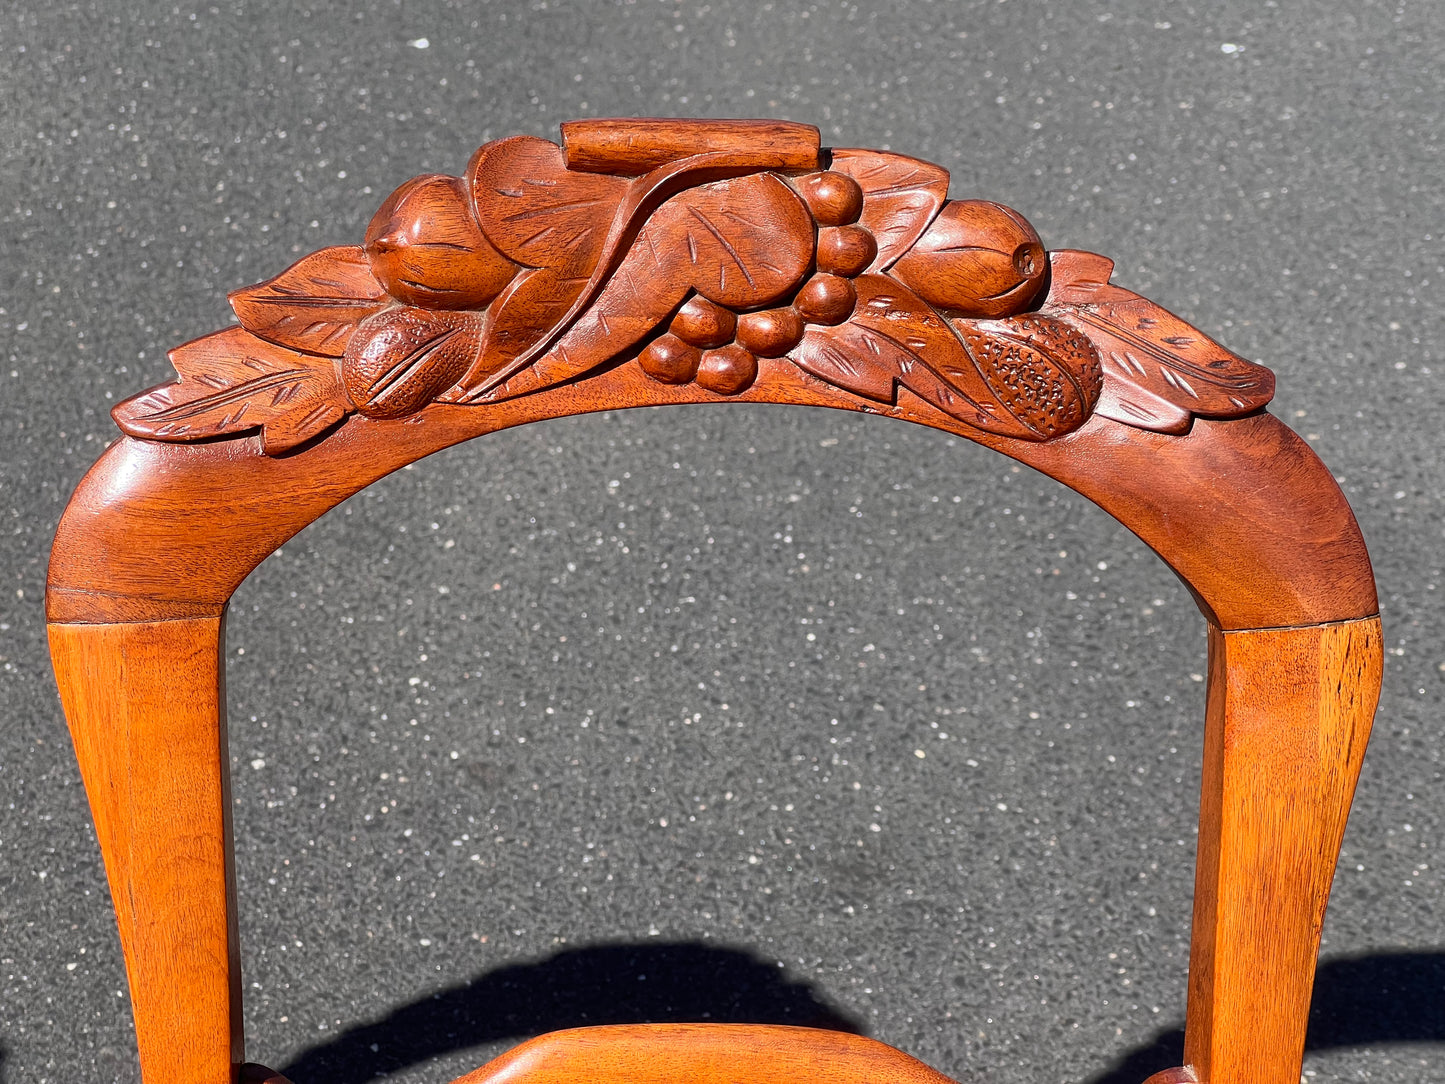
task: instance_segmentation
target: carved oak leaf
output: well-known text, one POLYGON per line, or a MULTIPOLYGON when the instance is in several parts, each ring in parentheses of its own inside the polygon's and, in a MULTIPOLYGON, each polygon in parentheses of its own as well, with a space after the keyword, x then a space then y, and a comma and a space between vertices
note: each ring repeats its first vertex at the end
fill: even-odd
POLYGON ((170 441, 199 440, 261 428, 263 451, 276 455, 319 434, 344 417, 349 409, 335 361, 329 358, 295 352, 261 339, 235 326, 176 347, 168 355, 181 379, 131 397, 114 407, 111 414, 121 429, 131 436, 170 441))
POLYGON ((282 347, 330 357, 341 357, 358 322, 384 308, 390 301, 383 287, 373 276, 363 249, 359 245, 324 248, 298 261, 269 281, 231 291, 229 301, 242 326, 252 333, 282 347))
POLYGON ((836 327, 810 326, 791 357, 800 368, 833 385, 882 402, 894 403, 899 384, 944 412, 976 428, 1022 439, 1038 439, 1036 432, 1007 412, 961 339, 934 310, 900 283, 886 276, 865 274, 854 281, 858 299, 853 317, 836 327))
POLYGON ((1050 254, 1051 284, 1042 312, 1072 325, 1089 338, 1103 360, 1104 386, 1097 413, 1134 427, 1168 433, 1186 432, 1192 417, 1231 418, 1263 408, 1272 398, 1276 382, 1272 371, 1231 352, 1159 305, 1109 282, 1113 262, 1096 254, 1066 250, 1050 254))
POLYGON ((813 258, 813 226, 804 203, 785 183, 772 174, 753 174, 685 190, 665 202, 644 222, 628 250, 593 302, 539 359, 490 390, 483 398, 492 402, 528 393, 585 374, 643 339, 670 315, 692 291, 730 309, 756 308, 780 300, 792 292, 809 269, 813 258))
POLYGON ((864 201, 860 222, 877 240, 877 253, 867 271, 883 272, 919 239, 940 210, 947 196, 949 173, 942 167, 906 156, 870 150, 834 149, 830 169, 852 176, 863 191, 864 201))

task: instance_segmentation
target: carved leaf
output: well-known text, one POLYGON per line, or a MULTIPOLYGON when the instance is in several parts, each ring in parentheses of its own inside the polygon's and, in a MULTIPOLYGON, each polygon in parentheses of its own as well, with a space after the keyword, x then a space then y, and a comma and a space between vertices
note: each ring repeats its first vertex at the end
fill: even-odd
POLYGON ((523 136, 487 143, 472 157, 467 173, 478 218, 486 237, 506 256, 530 267, 566 267, 571 275, 580 276, 584 283, 596 264, 618 207, 632 184, 626 178, 567 170, 562 148, 544 139, 523 136))
POLYGON ((373 276, 363 249, 359 245, 324 248, 299 260, 272 280, 233 291, 228 299, 242 326, 261 338, 287 348, 330 357, 341 357, 356 325, 390 303, 385 290, 373 276))
POLYGON ((168 354, 180 377, 177 382, 153 388, 118 404, 111 413, 122 430, 131 436, 170 441, 198 440, 261 428, 263 448, 267 454, 276 454, 314 437, 341 419, 349 410, 335 360, 292 351, 265 341, 240 328, 228 328, 177 347, 168 354))
POLYGON ((1087 304, 1117 300, 1133 295, 1110 282, 1115 261, 1102 255, 1082 250, 1055 250, 1048 254, 1050 278, 1045 304, 1087 304))
POLYGON ((1228 419, 1263 408, 1273 396, 1275 381, 1272 371, 1231 352, 1156 303, 1106 281, 1112 265, 1101 257, 1078 253, 1055 253, 1050 257, 1054 278, 1043 312, 1073 325, 1091 340, 1103 360, 1104 391, 1096 412, 1131 426, 1165 432, 1183 432, 1192 416, 1228 419))
POLYGON ((537 390, 586 373, 633 345, 662 323, 693 290, 727 308, 742 309, 766 305, 790 294, 808 270, 813 256, 813 227, 803 202, 786 184, 771 174, 755 174, 692 188, 666 201, 642 226, 635 240, 593 302, 542 357, 488 391, 485 397, 493 402, 537 390))
POLYGON ((884 271, 918 240, 941 208, 947 196, 949 174, 943 167, 906 156, 870 150, 837 149, 833 151, 831 169, 850 175, 864 192, 864 202, 860 223, 871 231, 879 245, 877 254, 867 271, 884 271))
POLYGON ((949 415, 979 429, 1022 439, 1039 439, 1036 433, 1005 410, 959 336, 924 302, 894 280, 880 275, 864 275, 855 280, 858 302, 852 319, 835 327, 810 326, 792 358, 800 368, 836 386, 882 402, 895 402, 896 386, 901 385, 949 415))

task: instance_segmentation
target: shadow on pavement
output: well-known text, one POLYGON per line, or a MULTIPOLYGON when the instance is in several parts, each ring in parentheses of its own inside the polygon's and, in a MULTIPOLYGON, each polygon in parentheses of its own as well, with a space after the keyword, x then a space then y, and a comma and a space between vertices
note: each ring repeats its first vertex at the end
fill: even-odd
MULTIPOLYGON (((1402 1043, 1445 1043, 1445 951, 1425 952, 1403 950, 1324 960, 1317 971, 1305 1049, 1309 1050, 1402 1043)), ((1183 1029, 1177 1026, 1159 1031, 1152 1040, 1127 1052, 1105 1072, 1089 1080, 1087 1084, 1139 1084, 1154 1072, 1181 1064, 1183 1057, 1183 1029)))
MULTIPOLYGON (((564 951, 538 962, 507 967, 401 1007, 376 1022, 356 1027, 327 1042, 307 1049, 280 1070, 298 1084, 314 1081, 359 1081, 375 1078, 459 1049, 571 1027, 618 1023, 701 1021, 788 1024, 859 1032, 859 1022, 826 1002, 810 985, 787 980, 776 965, 740 950, 693 942, 604 945, 564 951)), ((1332 959, 1322 963, 1317 974, 1306 1046, 1311 1050, 1360 1045, 1445 1042, 1445 952, 1398 951, 1332 959)), ((1160 1030, 1151 1040, 1128 1051, 1086 1084, 1139 1084, 1153 1073, 1183 1062, 1183 1029, 1177 1026, 1160 1030)))
POLYGON ((788 1024, 857 1032, 859 1023, 822 1000, 811 986, 786 979, 778 965, 741 950, 694 942, 603 945, 563 951, 538 962, 505 967, 398 1008, 380 1020, 350 1029, 329 1042, 305 1050, 279 1071, 298 1084, 315 1081, 344 1082, 368 1080, 453 1051, 508 1038, 523 1038, 556 1029, 618 1023, 710 1021, 714 1022, 788 1024))

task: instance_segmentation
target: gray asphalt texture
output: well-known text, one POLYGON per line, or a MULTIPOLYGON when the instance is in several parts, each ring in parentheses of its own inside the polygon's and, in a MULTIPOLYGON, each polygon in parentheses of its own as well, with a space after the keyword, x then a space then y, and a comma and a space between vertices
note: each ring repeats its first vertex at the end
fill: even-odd
MULTIPOLYGON (((547 423, 478 440, 387 478, 301 534, 243 584, 230 610, 228 668, 248 1054, 309 1083, 369 1080, 445 1082, 536 1031, 608 1020, 754 1020, 848 1026, 905 1049, 960 1081, 1133 1083, 1180 1058, 1203 703, 1204 627, 1184 589, 1142 544, 1080 496, 963 441, 878 418, 764 407, 640 411, 547 423)), ((355 243, 384 195, 419 171, 459 172, 480 142, 592 115, 776 116, 818 123, 830 145, 895 148, 948 166, 955 196, 994 197, 1024 211, 1050 246, 1095 249, 1117 259, 1117 277, 1279 374, 1274 411, 1304 433, 1343 482, 1376 560, 1390 653, 1383 698, 1330 908, 1305 1071, 1310 1081, 1445 1081, 1441 716, 1445 698, 1440 450, 1445 9, 1435 3, 740 3, 17 3, 0 16, 0 704, 0 1076, 7 1084, 138 1080, 125 983, 103 871, 47 661, 42 612, 45 558, 65 497, 111 438, 110 404, 172 375, 166 349, 229 323, 225 294, 327 244, 355 243)))

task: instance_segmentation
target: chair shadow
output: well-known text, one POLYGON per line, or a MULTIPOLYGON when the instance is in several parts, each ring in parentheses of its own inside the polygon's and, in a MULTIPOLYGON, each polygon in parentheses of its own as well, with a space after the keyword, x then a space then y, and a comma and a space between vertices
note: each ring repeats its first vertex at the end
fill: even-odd
MULTIPOLYGON (((776 965, 744 951, 696 942, 603 945, 563 951, 538 962, 505 967, 397 1008, 382 1019, 356 1027, 300 1053, 280 1071, 297 1084, 370 1080, 460 1049, 564 1028, 616 1023, 712 1021, 716 1022, 790 1024, 859 1033, 860 1022, 827 1002, 811 985, 787 980, 776 965)), ((1306 1042, 1307 1050, 1378 1044, 1445 1042, 1445 952, 1397 951, 1336 958, 1321 963, 1317 974, 1306 1042)), ((1134 1084, 1183 1061, 1183 1029, 1177 1025, 1161 1029, 1151 1039, 1127 1051, 1087 1084, 1134 1084)))
POLYGON ((787 980, 778 965, 741 950, 697 942, 609 944, 565 950, 540 961, 501 968, 400 1007, 379 1020, 350 1029, 327 1042, 306 1049, 278 1071, 297 1084, 370 1080, 450 1052, 509 1038, 520 1039, 552 1030, 601 1024, 700 1021, 799 1025, 858 1033, 859 1022, 823 1000, 810 985, 787 980))
MULTIPOLYGON (((1306 1051, 1397 1043, 1445 1043, 1445 951, 1422 952, 1401 950, 1322 960, 1316 976, 1306 1041, 1306 1051)), ((1161 1029, 1152 1039, 1126 1052, 1102 1074, 1090 1079, 1086 1084, 1138 1084, 1151 1074, 1183 1063, 1184 1032, 1180 1026, 1161 1029)))

